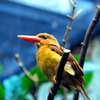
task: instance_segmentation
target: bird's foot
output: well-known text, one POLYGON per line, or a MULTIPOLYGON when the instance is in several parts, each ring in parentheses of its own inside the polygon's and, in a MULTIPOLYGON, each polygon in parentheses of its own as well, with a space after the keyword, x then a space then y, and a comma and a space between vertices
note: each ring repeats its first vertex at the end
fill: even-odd
POLYGON ((59 83, 56 81, 56 75, 54 75, 53 80, 55 84, 59 83))
MULTIPOLYGON (((55 84, 59 83, 56 81, 56 75, 54 75, 53 77, 53 81, 55 84)), ((50 88, 50 92, 53 96, 52 89, 53 87, 50 88)))
POLYGON ((53 96, 52 89, 53 87, 50 88, 50 92, 53 96))

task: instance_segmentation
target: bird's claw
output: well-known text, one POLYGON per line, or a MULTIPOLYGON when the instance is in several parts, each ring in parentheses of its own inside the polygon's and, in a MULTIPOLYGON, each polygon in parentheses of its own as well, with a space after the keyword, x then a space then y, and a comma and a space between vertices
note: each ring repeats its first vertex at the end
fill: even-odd
POLYGON ((53 80, 55 84, 59 83, 56 81, 56 75, 54 75, 53 80))
POLYGON ((52 89, 53 87, 50 88, 50 92, 53 96, 52 89))
MULTIPOLYGON (((58 82, 56 80, 56 75, 54 75, 53 78, 54 83, 57 84, 58 82)), ((53 87, 50 88, 50 92, 53 96, 52 89, 53 87)))

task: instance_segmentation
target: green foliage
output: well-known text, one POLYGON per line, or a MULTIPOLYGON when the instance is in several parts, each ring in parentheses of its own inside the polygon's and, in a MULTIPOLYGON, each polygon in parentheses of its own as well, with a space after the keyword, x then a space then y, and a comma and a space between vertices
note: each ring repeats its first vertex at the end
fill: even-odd
POLYGON ((2 66, 0 62, 0 73, 2 70, 2 66))
POLYGON ((82 87, 87 88, 89 83, 90 83, 91 80, 93 75, 93 72, 90 72, 86 74, 85 73, 84 78, 86 82, 86 83, 87 84, 82 87))
POLYGON ((56 95, 58 95, 62 93, 63 93, 63 86, 61 85, 59 90, 58 91, 56 95))
POLYGON ((16 89, 12 91, 13 94, 11 98, 9 99, 12 100, 30 100, 27 98, 27 94, 28 92, 24 90, 16 91, 16 89))
MULTIPOLYGON (((38 85, 39 87, 40 85, 41 84, 44 82, 47 82, 48 80, 41 72, 38 67, 34 67, 36 68, 30 70, 31 75, 37 74, 38 78, 39 78, 38 85)), ((27 76, 24 76, 22 79, 22 85, 24 88, 25 89, 29 90, 34 84, 33 83, 27 76)))
MULTIPOLYGON (((79 62, 79 55, 74 55, 75 59, 79 62)), ((89 60, 86 56, 85 61, 89 61, 89 60)))
POLYGON ((22 97, 17 98, 17 100, 31 100, 24 97, 20 96, 22 97))
POLYGON ((38 67, 34 67, 36 68, 30 70, 30 72, 32 75, 37 74, 39 79, 38 85, 42 84, 43 82, 47 82, 48 80, 41 72, 38 67))
POLYGON ((24 89, 28 90, 32 87, 33 83, 27 76, 24 76, 22 79, 22 85, 24 88, 24 89))
MULTIPOLYGON (((5 94, 4 89, 0 81, 0 100, 3 100, 5 98, 5 94)), ((0 73, 2 70, 2 66, 0 62, 0 73)))
POLYGON ((5 98, 5 94, 4 89, 0 81, 0 100, 3 100, 5 98))

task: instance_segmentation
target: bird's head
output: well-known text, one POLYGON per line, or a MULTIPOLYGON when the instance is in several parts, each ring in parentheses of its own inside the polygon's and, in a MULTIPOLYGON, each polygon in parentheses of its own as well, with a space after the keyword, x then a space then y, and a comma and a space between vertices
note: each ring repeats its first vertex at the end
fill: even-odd
POLYGON ((39 33, 38 35, 34 36, 22 35, 18 35, 18 37, 29 42, 31 42, 35 44, 38 48, 42 46, 43 45, 47 45, 54 44, 59 45, 59 44, 54 36, 46 33, 39 33))

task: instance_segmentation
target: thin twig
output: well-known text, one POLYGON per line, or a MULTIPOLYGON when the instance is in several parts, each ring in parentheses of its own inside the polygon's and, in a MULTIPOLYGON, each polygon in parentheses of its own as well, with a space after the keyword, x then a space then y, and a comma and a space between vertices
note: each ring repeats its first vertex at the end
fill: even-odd
MULTIPOLYGON (((17 60, 18 65, 28 78, 34 82, 36 84, 38 81, 38 79, 34 78, 33 77, 29 72, 23 65, 24 64, 20 61, 19 54, 17 52, 15 55, 16 62, 17 60)), ((38 77, 37 76, 37 78, 38 78, 38 77)))
MULTIPOLYGON (((89 43, 91 37, 96 26, 99 21, 100 17, 100 7, 98 4, 97 7, 97 11, 89 26, 86 32, 85 38, 84 39, 84 43, 83 41, 82 46, 80 54, 79 65, 83 68, 84 63, 87 50, 89 43)), ((76 93, 78 94, 74 94, 74 99, 72 100, 78 100, 79 96, 79 92, 76 93)))
POLYGON ((80 9, 73 17, 74 20, 82 11, 82 9, 80 9))
POLYGON ((36 92, 35 90, 33 96, 35 100, 37 100, 37 98, 36 94, 37 88, 38 76, 35 74, 32 76, 29 72, 23 65, 24 64, 20 61, 19 54, 17 52, 14 56, 18 64, 18 65, 20 68, 29 79, 34 83, 34 87, 36 88, 36 92))
POLYGON ((63 89, 63 100, 67 100, 67 90, 64 86, 63 89))
POLYGON ((67 29, 64 36, 62 42, 63 40, 63 42, 62 46, 65 47, 68 39, 69 32, 71 31, 72 27, 73 20, 82 12, 82 9, 81 9, 74 15, 75 10, 76 6, 76 0, 75 1, 74 3, 72 0, 69 0, 71 4, 73 7, 71 15, 72 16, 68 15, 66 16, 71 19, 70 20, 70 21, 67 27, 67 29))
POLYGON ((54 98, 54 97, 59 89, 60 83, 61 83, 62 75, 64 68, 65 65, 68 59, 68 58, 70 51, 71 50, 66 50, 65 48, 63 55, 59 64, 58 67, 56 75, 56 78, 55 78, 57 82, 56 84, 55 82, 51 90, 52 92, 53 93, 50 92, 48 96, 48 100, 53 100, 54 98))
POLYGON ((76 1, 74 2, 71 0, 69 0, 72 6, 75 7, 76 7, 76 1))
MULTIPOLYGON (((74 2, 71 0, 69 0, 69 1, 73 7, 71 15, 72 16, 68 15, 66 16, 71 19, 70 20, 70 21, 67 27, 66 26, 67 29, 64 36, 62 42, 63 40, 63 42, 62 46, 65 47, 66 47, 66 45, 68 38, 69 32, 71 31, 72 27, 73 20, 82 12, 82 9, 81 9, 74 15, 75 10, 76 6, 76 0, 74 2)), ((63 100, 66 100, 67 98, 67 92, 65 87, 64 86, 63 93, 63 100)))

